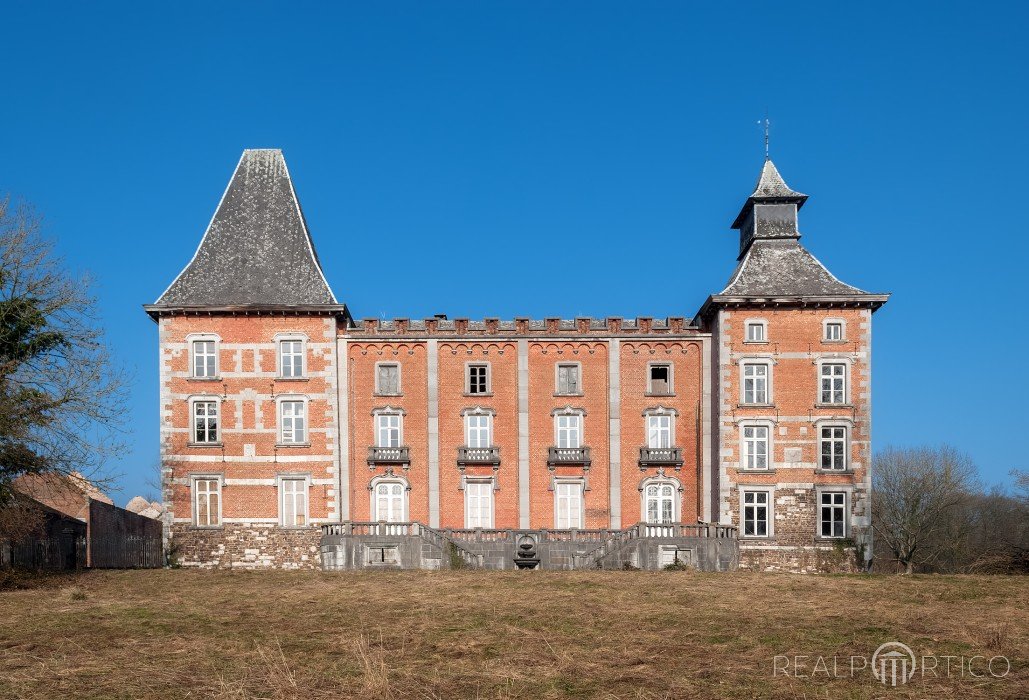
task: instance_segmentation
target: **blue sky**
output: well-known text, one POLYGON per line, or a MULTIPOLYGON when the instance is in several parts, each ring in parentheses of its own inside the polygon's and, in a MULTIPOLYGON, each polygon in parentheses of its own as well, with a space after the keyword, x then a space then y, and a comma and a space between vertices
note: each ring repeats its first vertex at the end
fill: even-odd
POLYGON ((95 276, 104 320, 117 356, 134 374, 128 451, 116 462, 121 502, 142 491, 158 457, 157 328, 143 312, 190 259, 243 147, 283 148, 328 279, 357 317, 690 315, 729 279, 738 242, 729 225, 755 182, 764 153, 757 120, 770 113, 772 157, 791 186, 812 196, 800 216, 804 242, 839 278, 867 290, 894 292, 893 300, 875 316, 874 435, 877 446, 948 442, 972 454, 988 482, 1003 483, 1010 468, 1029 468, 1022 444, 1025 372, 1014 364, 1029 340, 1025 307, 1027 244, 1025 172, 1029 158, 1028 9, 1024 3, 793 3, 590 2, 342 3, 5 3, 4 106, 0 111, 0 189, 35 204, 71 267, 95 276))

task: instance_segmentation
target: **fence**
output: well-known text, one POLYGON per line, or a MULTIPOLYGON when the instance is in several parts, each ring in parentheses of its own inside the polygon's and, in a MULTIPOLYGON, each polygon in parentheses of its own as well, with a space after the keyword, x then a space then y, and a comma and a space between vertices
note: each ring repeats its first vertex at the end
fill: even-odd
POLYGON ((31 538, 18 542, 0 541, 0 568, 17 568, 41 570, 58 570, 83 568, 86 564, 86 540, 85 536, 62 535, 54 537, 31 538))
POLYGON ((158 568, 164 565, 164 557, 162 537, 162 526, 160 522, 102 502, 91 500, 89 508, 89 566, 93 568, 158 568))

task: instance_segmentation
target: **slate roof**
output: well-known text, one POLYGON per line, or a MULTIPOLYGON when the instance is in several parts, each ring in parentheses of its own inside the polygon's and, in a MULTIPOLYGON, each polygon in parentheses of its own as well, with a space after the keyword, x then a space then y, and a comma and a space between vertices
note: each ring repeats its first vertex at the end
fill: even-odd
POLYGON ((844 283, 834 276, 807 250, 795 239, 764 239, 753 242, 740 262, 728 284, 719 294, 726 296, 771 297, 794 297, 798 296, 821 297, 864 295, 869 293, 844 283))
POLYGON ((766 158, 754 190, 748 198, 734 222, 731 228, 736 229, 741 227, 747 215, 755 202, 768 201, 783 201, 796 203, 798 211, 808 199, 808 195, 792 190, 785 182, 772 160, 766 158))
POLYGON ((318 306, 338 304, 323 274, 281 150, 275 149, 249 149, 244 151, 225 192, 193 258, 157 301, 153 307, 318 306))

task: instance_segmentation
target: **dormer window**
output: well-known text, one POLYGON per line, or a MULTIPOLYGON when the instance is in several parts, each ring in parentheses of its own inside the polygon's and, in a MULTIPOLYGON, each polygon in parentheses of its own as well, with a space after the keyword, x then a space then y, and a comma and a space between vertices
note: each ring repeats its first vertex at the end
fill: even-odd
POLYGON ((745 342, 750 343, 763 343, 767 342, 767 323, 762 320, 747 320, 745 327, 746 331, 745 342))

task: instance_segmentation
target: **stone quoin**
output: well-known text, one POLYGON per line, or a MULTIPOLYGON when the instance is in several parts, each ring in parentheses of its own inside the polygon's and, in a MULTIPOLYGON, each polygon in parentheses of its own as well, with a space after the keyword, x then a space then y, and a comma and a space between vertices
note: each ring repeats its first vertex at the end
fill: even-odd
POLYGON ((798 571, 849 570, 870 561, 871 317, 889 295, 868 293, 839 281, 799 242, 798 213, 808 197, 789 188, 770 159, 732 226, 740 234, 739 262, 725 289, 707 298, 693 317, 519 318, 354 319, 326 280, 280 150, 245 150, 193 258, 155 303, 144 307, 159 327, 161 452, 165 532, 171 558, 182 566, 274 568, 661 568, 673 563, 709 570, 741 568, 798 571))

